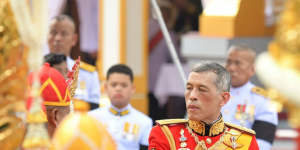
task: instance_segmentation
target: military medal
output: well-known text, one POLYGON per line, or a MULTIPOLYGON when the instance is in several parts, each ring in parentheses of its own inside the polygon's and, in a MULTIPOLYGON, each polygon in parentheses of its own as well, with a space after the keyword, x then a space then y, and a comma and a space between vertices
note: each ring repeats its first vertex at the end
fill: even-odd
POLYGON ((242 126, 245 126, 245 123, 247 116, 246 112, 245 114, 246 108, 246 104, 239 104, 238 103, 236 112, 235 117, 238 121, 239 120, 242 126))
POLYGON ((184 135, 184 129, 181 129, 180 132, 181 137, 179 138, 180 144, 180 148, 177 150, 191 150, 189 148, 185 148, 187 147, 187 142, 186 144, 187 139, 184 135))
POLYGON ((135 124, 133 126, 132 133, 137 141, 138 138, 139 128, 140 128, 139 125, 135 124))
POLYGON ((211 144, 212 142, 213 141, 209 138, 207 138, 206 141, 207 144, 211 144))

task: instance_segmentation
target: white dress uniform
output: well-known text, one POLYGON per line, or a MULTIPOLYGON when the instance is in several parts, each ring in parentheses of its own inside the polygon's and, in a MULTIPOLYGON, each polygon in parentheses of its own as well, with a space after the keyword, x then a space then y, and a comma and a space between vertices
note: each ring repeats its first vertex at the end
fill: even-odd
POLYGON ((135 109, 129 104, 124 108, 120 110, 113 106, 99 108, 89 112, 88 114, 95 118, 101 122, 105 125, 117 144, 119 150, 139 150, 140 145, 148 146, 148 139, 150 132, 152 128, 152 120, 147 116, 135 109))
POLYGON ((251 82, 247 82, 246 84, 240 87, 236 88, 231 87, 231 92, 230 90, 231 97, 228 103, 222 108, 222 112, 224 121, 235 124, 240 125, 252 129, 256 131, 256 136, 258 144, 261 150, 270 150, 274 139, 277 123, 278 125, 278 119, 276 110, 272 106, 269 99, 264 96, 263 92, 266 92, 261 88, 257 87, 253 84, 251 82))
MULTIPOLYGON (((73 96, 77 99, 83 100, 87 102, 98 104, 99 104, 100 96, 100 82, 98 77, 98 73, 95 71, 95 67, 91 65, 87 64, 83 62, 80 62, 80 68, 78 78, 78 83, 77 88, 75 92, 75 96, 73 96)), ((67 57, 67 62, 68 70, 72 70, 73 65, 76 62, 69 57, 67 57)))

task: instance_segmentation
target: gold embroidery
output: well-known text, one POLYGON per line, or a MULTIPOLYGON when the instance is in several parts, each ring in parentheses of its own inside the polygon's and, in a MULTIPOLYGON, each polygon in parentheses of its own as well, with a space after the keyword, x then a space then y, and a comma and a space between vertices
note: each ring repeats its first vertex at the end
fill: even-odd
POLYGON ((205 126, 204 122, 195 121, 189 120, 188 122, 188 126, 196 132, 201 135, 205 135, 205 126))
MULTIPOLYGON (((221 118, 211 126, 208 134, 210 136, 214 136, 218 135, 224 131, 224 127, 225 127, 224 123, 223 118, 221 118)), ((200 121, 195 121, 189 120, 188 123, 189 127, 199 134, 203 136, 206 135, 205 130, 205 123, 200 121)))
POLYGON ((203 140, 199 141, 199 139, 197 135, 195 135, 191 128, 188 126, 186 126, 189 132, 192 136, 197 144, 196 148, 194 149, 197 150, 215 150, 215 148, 219 146, 223 141, 225 135, 226 135, 224 132, 223 136, 222 134, 219 140, 213 145, 209 148, 207 148, 205 142, 203 140))
POLYGON ((219 134, 223 132, 224 130, 225 124, 224 126, 223 118, 220 118, 219 120, 212 125, 209 132, 210 132, 209 135, 210 136, 214 136, 219 134))
POLYGON ((241 133, 235 130, 232 130, 224 132, 227 134, 224 136, 224 140, 223 142, 225 145, 234 149, 242 147, 243 145, 236 142, 239 137, 241 134, 241 133))

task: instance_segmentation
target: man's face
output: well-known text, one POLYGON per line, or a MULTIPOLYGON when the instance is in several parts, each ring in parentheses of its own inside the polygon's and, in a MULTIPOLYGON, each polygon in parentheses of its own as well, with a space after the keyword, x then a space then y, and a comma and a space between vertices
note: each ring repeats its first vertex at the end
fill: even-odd
POLYGON ((111 102, 115 107, 120 108, 120 109, 124 107, 128 104, 130 100, 132 95, 134 94, 135 90, 133 83, 131 81, 129 76, 125 74, 121 73, 113 73, 111 74, 110 74, 105 85, 105 88, 109 98, 110 98, 111 102))
POLYGON ((189 75, 185 92, 186 108, 187 106, 188 117, 190 120, 199 121, 203 121, 207 123, 210 123, 216 120, 220 114, 220 110, 223 105, 225 105, 229 98, 229 94, 228 92, 224 92, 218 91, 216 85, 215 87, 216 74, 212 72, 201 72, 199 73, 195 72, 191 72, 189 75))
POLYGON ((239 87, 247 83, 250 78, 254 75, 254 66, 251 60, 253 56, 250 55, 248 51, 243 51, 231 50, 228 56, 226 63, 226 68, 229 73, 230 73, 231 77, 231 85, 234 87, 239 87))
POLYGON ((58 54, 63 54, 69 57, 71 49, 76 44, 77 40, 77 36, 75 32, 74 25, 68 20, 64 20, 58 21, 54 20, 50 25, 50 32, 48 36, 48 43, 50 50, 50 52, 58 54))
POLYGON ((62 63, 54 65, 53 64, 53 68, 54 68, 60 72, 64 77, 66 80, 67 78, 68 71, 67 64, 66 62, 62 62, 62 63))

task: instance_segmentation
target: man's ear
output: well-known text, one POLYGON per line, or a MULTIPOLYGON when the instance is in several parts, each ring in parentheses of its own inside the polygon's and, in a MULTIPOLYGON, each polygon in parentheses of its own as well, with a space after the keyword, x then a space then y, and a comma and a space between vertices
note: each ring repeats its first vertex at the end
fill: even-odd
POLYGON ((78 40, 78 34, 76 33, 74 33, 73 38, 72 46, 75 46, 77 44, 78 40))
POLYGON ((108 86, 108 82, 106 80, 104 83, 104 90, 106 93, 108 86))
POLYGON ((51 113, 51 122, 54 126, 55 125, 56 128, 57 126, 59 121, 57 120, 59 120, 58 116, 59 114, 59 110, 57 108, 53 108, 50 113, 51 113))
POLYGON ((220 104, 222 106, 223 106, 229 101, 230 97, 230 93, 228 92, 223 92, 221 96, 222 96, 222 100, 220 104))
POLYGON ((133 84, 132 87, 132 95, 134 95, 136 91, 136 88, 134 84, 132 83, 133 84))
POLYGON ((254 76, 255 74, 255 65, 253 64, 251 64, 250 69, 251 73, 250 71, 250 77, 254 76))

